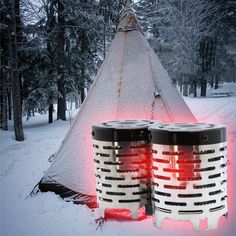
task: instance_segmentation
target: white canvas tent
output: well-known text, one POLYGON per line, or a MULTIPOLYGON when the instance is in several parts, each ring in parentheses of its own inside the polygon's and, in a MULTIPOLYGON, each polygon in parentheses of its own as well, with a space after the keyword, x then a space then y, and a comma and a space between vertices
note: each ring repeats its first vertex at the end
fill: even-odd
POLYGON ((66 136, 60 148, 56 154, 51 166, 45 174, 38 187, 43 191, 51 190, 68 197, 71 193, 77 193, 79 197, 86 197, 80 201, 84 202, 96 199, 89 196, 96 196, 93 165, 91 127, 94 123, 103 121, 127 119, 152 119, 167 122, 189 121, 194 122, 195 118, 187 106, 179 93, 156 55, 150 46, 147 40, 139 29, 137 21, 134 12, 127 6, 123 11, 115 38, 107 56, 101 67, 93 84, 74 122, 66 136))

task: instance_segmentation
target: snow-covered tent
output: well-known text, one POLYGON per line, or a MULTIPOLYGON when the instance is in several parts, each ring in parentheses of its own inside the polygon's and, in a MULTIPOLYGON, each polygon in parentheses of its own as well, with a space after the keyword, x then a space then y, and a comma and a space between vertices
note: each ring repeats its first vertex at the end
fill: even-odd
POLYGON ((147 40, 140 30, 137 20, 134 13, 131 8, 126 6, 121 15, 116 35, 111 47, 83 104, 74 122, 66 136, 51 165, 40 182, 38 187, 42 191, 53 191, 65 197, 69 197, 73 195, 73 201, 80 203, 85 203, 91 206, 96 202, 95 180, 94 176, 93 163, 91 128, 94 123, 103 121, 127 119, 153 119, 165 122, 184 122, 189 121, 194 122, 195 118, 187 106, 156 55, 150 46, 147 40))

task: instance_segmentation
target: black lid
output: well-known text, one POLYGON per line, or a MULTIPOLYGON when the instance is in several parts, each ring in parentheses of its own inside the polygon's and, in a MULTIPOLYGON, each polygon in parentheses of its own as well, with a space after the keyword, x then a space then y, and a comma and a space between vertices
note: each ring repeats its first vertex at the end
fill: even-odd
POLYGON ((210 124, 202 123, 166 123, 164 124, 155 124, 150 126, 149 129, 151 132, 151 142, 156 144, 171 145, 203 145, 220 143, 226 141, 226 127, 221 125, 210 124))
POLYGON ((121 121, 113 121, 97 123, 92 126, 92 133, 93 139, 103 141, 108 141, 112 142, 121 141, 131 141, 144 140, 148 140, 149 134, 148 127, 149 125, 154 123, 153 121, 141 120, 123 120, 121 121))

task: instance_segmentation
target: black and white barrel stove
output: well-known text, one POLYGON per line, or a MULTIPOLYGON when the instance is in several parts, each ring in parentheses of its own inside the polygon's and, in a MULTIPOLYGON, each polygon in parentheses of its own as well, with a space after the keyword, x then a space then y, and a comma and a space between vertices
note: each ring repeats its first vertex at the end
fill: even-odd
POLYGON ((195 230, 200 230, 200 221, 207 219, 208 225, 208 230, 217 228, 218 219, 223 215, 227 216, 227 196, 226 183, 227 179, 226 134, 226 128, 220 125, 197 123, 175 123, 171 124, 155 124, 150 126, 152 149, 152 176, 153 184, 152 197, 154 212, 154 224, 161 229, 163 219, 180 220, 188 220, 192 223, 195 230))
POLYGON ((151 195, 150 178, 151 154, 150 143, 148 139, 149 134, 148 127, 152 122, 143 120, 139 120, 135 121, 131 120, 126 120, 122 121, 113 121, 94 124, 92 130, 93 141, 94 159, 97 199, 99 207, 100 216, 104 216, 104 212, 106 208, 118 209, 129 209, 132 213, 132 218, 138 218, 138 208, 143 207, 150 208, 151 205, 150 201, 151 195))

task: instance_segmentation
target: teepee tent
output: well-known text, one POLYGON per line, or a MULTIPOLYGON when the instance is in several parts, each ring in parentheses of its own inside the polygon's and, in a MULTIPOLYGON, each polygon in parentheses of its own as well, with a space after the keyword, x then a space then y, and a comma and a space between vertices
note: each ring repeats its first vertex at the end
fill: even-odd
POLYGON ((150 46, 147 40, 139 29, 137 20, 134 13, 129 6, 126 6, 123 11, 115 38, 107 56, 103 63, 91 88, 74 122, 61 145, 50 167, 46 172, 39 184, 40 191, 53 191, 60 194, 65 197, 75 194, 78 203, 85 203, 90 205, 96 201, 95 181, 93 166, 91 128, 94 123, 103 121, 127 119, 153 119, 165 122, 184 122, 189 121, 194 122, 195 118, 185 103, 156 55, 150 46))

